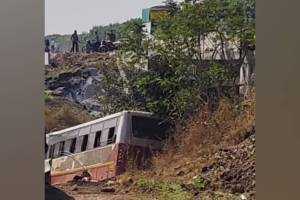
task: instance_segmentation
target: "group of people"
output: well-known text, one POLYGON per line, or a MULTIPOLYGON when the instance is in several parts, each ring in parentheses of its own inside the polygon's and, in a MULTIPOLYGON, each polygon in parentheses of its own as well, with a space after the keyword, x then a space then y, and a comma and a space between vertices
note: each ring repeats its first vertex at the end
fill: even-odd
POLYGON ((45 52, 50 53, 48 52, 52 52, 52 54, 55 50, 55 45, 53 44, 50 45, 50 41, 47 37, 45 40, 45 52))
MULTIPOLYGON (((99 35, 97 31, 95 33, 95 41, 92 45, 92 43, 89 39, 87 42, 86 46, 87 50, 88 50, 94 47, 98 48, 102 45, 107 45, 107 43, 105 39, 101 41, 99 35)), ((79 52, 79 39, 76 29, 73 34, 71 36, 72 45, 71 52, 79 52)), ((116 41, 116 36, 113 30, 111 30, 110 33, 105 33, 105 35, 110 43, 112 43, 116 41)))
POLYGON ((56 55, 56 53, 60 50, 54 45, 56 44, 52 41, 50 42, 49 38, 46 38, 45 41, 45 52, 47 56, 46 59, 48 59, 44 62, 48 65, 53 65, 53 59, 56 55))
MULTIPOLYGON (((91 42, 89 39, 86 44, 86 48, 87 52, 92 51, 101 47, 107 47, 108 49, 112 49, 113 44, 116 40, 116 35, 112 29, 109 33, 105 33, 105 37, 101 42, 101 40, 97 31, 95 33, 95 37, 94 42, 91 42)), ((79 46, 80 40, 79 42, 79 37, 76 30, 75 30, 73 34, 71 35, 71 39, 72 45, 71 52, 79 52, 79 46)), ((46 51, 49 55, 51 51, 53 54, 55 50, 55 46, 50 44, 50 41, 47 37, 45 40, 45 53, 46 51)))

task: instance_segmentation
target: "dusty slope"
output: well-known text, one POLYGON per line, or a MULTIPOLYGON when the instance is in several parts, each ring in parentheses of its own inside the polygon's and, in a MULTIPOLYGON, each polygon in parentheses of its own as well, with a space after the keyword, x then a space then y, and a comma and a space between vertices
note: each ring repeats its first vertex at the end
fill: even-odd
MULTIPOLYGON (((243 194, 250 199, 254 199, 255 189, 255 93, 238 103, 233 103, 226 100, 221 102, 219 107, 216 111, 212 113, 204 107, 194 117, 188 124, 188 126, 183 128, 178 128, 175 138, 175 142, 168 146, 166 153, 154 159, 154 164, 153 169, 147 172, 139 174, 133 173, 127 175, 133 178, 134 182, 138 182, 142 179, 150 179, 158 181, 162 181, 173 184, 174 183, 178 184, 183 190, 193 194, 195 199, 200 198, 201 194, 205 192, 220 192, 228 194, 233 194, 238 196, 243 194)), ((153 187, 153 181, 150 185, 153 187)))
MULTIPOLYGON (((255 189, 255 98, 254 95, 237 104, 233 104, 226 101, 221 102, 219 109, 213 113, 204 108, 196 114, 187 127, 178 129, 178 134, 175 138, 175 144, 173 143, 168 146, 166 153, 154 159, 154 166, 148 171, 130 172, 118 178, 110 183, 116 192, 110 195, 108 199, 114 196, 113 194, 119 194, 119 199, 130 199, 127 194, 133 195, 132 198, 142 199, 138 194, 145 193, 149 199, 167 200, 209 199, 229 200, 238 199, 240 195, 244 195, 249 199, 254 199, 255 189)), ((72 192, 72 186, 67 186, 64 188, 77 198, 92 199, 97 196, 102 198, 101 185, 85 187, 78 185, 76 190, 72 192), (83 190, 90 194, 82 194, 83 190), (90 195, 96 191, 97 194, 90 195)))
POLYGON ((52 99, 46 100, 45 105, 45 132, 48 133, 53 131, 62 130, 62 129, 77 125, 85 122, 93 120, 93 119, 88 113, 88 112, 83 109, 82 106, 76 104, 62 99, 56 98, 58 99, 52 99))

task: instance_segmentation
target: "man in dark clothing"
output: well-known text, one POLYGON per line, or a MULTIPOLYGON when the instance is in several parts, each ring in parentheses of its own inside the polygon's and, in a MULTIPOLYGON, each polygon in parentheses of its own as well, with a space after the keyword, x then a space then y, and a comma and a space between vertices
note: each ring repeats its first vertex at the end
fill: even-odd
POLYGON ((112 43, 116 41, 116 36, 113 31, 112 29, 110 33, 108 33, 108 37, 110 41, 111 43, 112 41, 112 43))
POLYGON ((47 55, 47 63, 50 64, 50 42, 48 38, 46 38, 45 41, 45 52, 47 55))
POLYGON ((50 47, 49 49, 50 46, 50 42, 49 39, 46 39, 45 42, 45 52, 49 52, 50 51, 50 47))
POLYGON ((95 38, 96 42, 100 42, 100 40, 99 35, 97 31, 95 31, 95 38))
POLYGON ((75 52, 73 51, 79 52, 79 48, 78 45, 79 39, 77 33, 77 31, 75 30, 71 37, 72 45, 72 47, 71 52, 75 52))
POLYGON ((50 49, 51 53, 54 53, 55 51, 55 46, 56 45, 52 44, 50 49))
POLYGON ((90 40, 88 40, 86 44, 86 53, 91 53, 89 52, 93 51, 92 44, 90 40))
POLYGON ((101 46, 101 42, 97 31, 95 33, 95 41, 96 39, 95 44, 95 48, 97 49, 101 46))

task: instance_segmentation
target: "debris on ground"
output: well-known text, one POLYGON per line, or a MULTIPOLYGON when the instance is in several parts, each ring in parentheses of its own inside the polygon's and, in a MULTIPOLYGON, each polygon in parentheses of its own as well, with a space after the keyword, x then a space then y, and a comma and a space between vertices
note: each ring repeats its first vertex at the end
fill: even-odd
POLYGON ((235 194, 245 194, 243 193, 249 194, 253 197, 255 189, 256 180, 255 165, 255 137, 254 133, 244 141, 238 145, 223 149, 220 150, 213 155, 212 156, 208 164, 202 168, 202 172, 201 176, 206 179, 210 180, 210 184, 206 187, 216 190, 220 189, 235 194))

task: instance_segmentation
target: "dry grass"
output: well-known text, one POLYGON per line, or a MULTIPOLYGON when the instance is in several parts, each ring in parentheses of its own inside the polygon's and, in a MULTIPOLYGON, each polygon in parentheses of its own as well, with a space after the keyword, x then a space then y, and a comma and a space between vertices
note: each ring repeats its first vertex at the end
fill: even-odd
POLYGON ((205 106, 194 115, 190 120, 187 127, 177 127, 176 130, 175 136, 166 147, 167 152, 153 159, 153 169, 149 174, 149 175, 171 180, 190 180, 192 177, 201 173, 201 166, 206 164, 209 156, 220 149, 235 145, 242 141, 248 132, 254 129, 255 125, 255 94, 254 92, 244 99, 235 100, 235 103, 228 99, 223 99, 219 104, 218 109, 212 112, 205 106), (177 176, 179 169, 184 171, 188 176, 177 176))
MULTIPOLYGON (((152 188, 156 188, 162 184, 167 185, 179 185, 183 184, 192 185, 198 188, 203 188, 205 183, 201 181, 196 181, 201 177, 202 167, 210 163, 210 156, 222 149, 234 146, 244 141, 247 135, 255 126, 255 92, 244 99, 238 99, 234 101, 227 99, 223 99, 219 104, 218 109, 212 112, 206 107, 201 108, 190 120, 187 127, 177 127, 175 136, 166 147, 166 152, 153 159, 153 168, 147 171, 130 171, 119 178, 124 179, 130 177, 136 184, 146 179, 146 186, 152 188), (153 185, 153 183, 161 183, 153 185)), ((232 200, 237 198, 230 194, 218 195, 215 192, 210 195, 201 195, 201 199, 213 199, 232 200)), ((124 189, 138 193, 141 189, 134 184, 129 187, 125 184, 124 189)), ((180 195, 186 195, 185 191, 178 190, 177 199, 182 199, 180 195)), ((174 195, 174 192, 167 191, 167 195, 174 195)), ((159 191, 157 195, 161 195, 163 191, 159 191)))
POLYGON ((79 107, 68 102, 60 100, 53 100, 51 101, 46 103, 45 110, 45 132, 48 133, 55 130, 60 130, 66 128, 86 122, 92 120, 92 118, 87 112, 83 110, 79 107))
POLYGON ((85 68, 94 67, 98 68, 102 70, 106 70, 110 68, 112 66, 116 66, 116 60, 115 56, 110 56, 106 53, 99 53, 85 54, 81 53, 77 54, 68 53, 64 53, 62 54, 58 54, 55 59, 55 64, 56 62, 57 67, 53 67, 49 66, 45 69, 46 78, 55 78, 64 73, 74 73, 81 69, 85 68))

